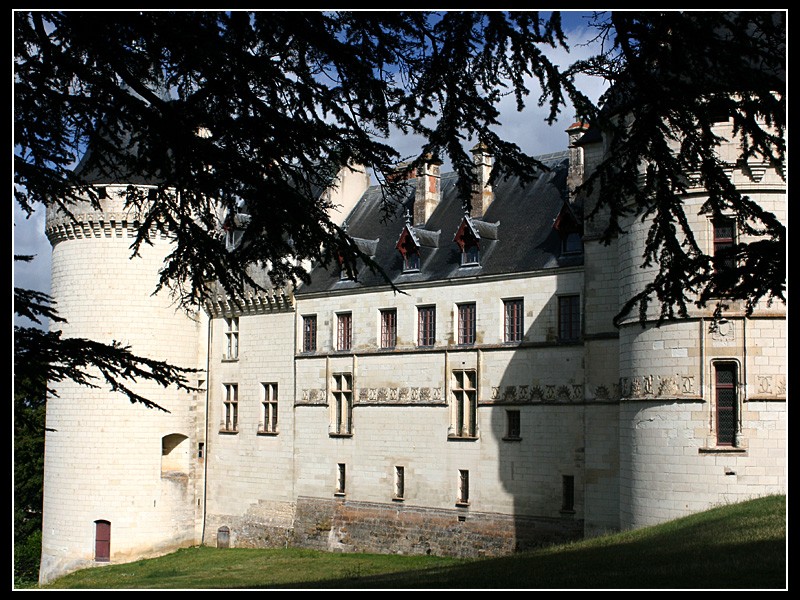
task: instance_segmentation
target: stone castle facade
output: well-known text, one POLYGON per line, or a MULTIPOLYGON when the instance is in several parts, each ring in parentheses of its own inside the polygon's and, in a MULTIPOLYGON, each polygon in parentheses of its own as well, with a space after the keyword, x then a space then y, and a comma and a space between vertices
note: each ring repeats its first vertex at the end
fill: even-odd
MULTIPOLYGON (((312 283, 292 291, 269 288, 236 305, 221 295, 196 315, 186 315, 164 295, 150 295, 171 241, 156 236, 135 261, 128 257, 137 218, 115 196, 117 182, 95 181, 108 189, 102 213, 87 209, 74 221, 51 211, 46 230, 53 246, 52 292, 65 319, 64 334, 129 344, 135 352, 202 370, 197 382, 203 393, 190 394, 143 384, 136 388, 170 412, 135 406, 119 395, 66 382, 48 399, 41 582, 91 565, 130 561, 195 544, 241 547, 299 546, 326 550, 495 556, 543 544, 654 524, 710 507, 787 490, 786 307, 761 305, 750 317, 733 304, 718 323, 704 310, 660 327, 631 318, 615 328, 611 322, 621 305, 652 273, 639 267, 648 224, 630 219, 628 233, 609 246, 599 242, 602 220, 584 220, 593 200, 576 198, 572 191, 602 154, 602 145, 574 126, 566 151, 540 157, 549 168, 527 187, 512 178, 474 191, 472 214, 464 213, 455 195, 453 177, 432 160, 408 182, 408 195, 398 200, 396 220, 378 220, 379 193, 364 172, 348 173, 331 192, 342 209, 337 215, 364 252, 382 265, 401 294, 368 270, 312 271, 312 283)), ((734 183, 786 223, 786 182, 764 165, 732 165, 734 183)), ((699 242, 709 249, 730 231, 697 213, 704 196, 699 188, 685 198, 699 242)), ((476 146, 475 162, 484 183, 493 159, 476 146)))

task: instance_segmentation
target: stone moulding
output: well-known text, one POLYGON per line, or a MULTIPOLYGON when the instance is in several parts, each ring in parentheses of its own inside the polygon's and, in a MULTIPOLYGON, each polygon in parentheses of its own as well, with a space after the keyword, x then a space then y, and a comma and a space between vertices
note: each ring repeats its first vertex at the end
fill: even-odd
POLYGON ((481 405, 504 404, 573 403, 584 402, 584 384, 547 384, 545 385, 521 385, 493 386, 491 390, 491 396, 489 400, 481 401, 481 405))

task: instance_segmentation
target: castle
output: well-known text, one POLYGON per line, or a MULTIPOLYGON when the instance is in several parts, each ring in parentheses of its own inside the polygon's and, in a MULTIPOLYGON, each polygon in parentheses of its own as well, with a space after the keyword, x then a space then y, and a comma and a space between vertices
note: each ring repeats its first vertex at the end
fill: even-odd
MULTIPOLYGON (((633 316, 616 327, 611 322, 623 303, 653 272, 640 267, 648 223, 630 218, 626 234, 610 245, 599 242, 603 219, 586 219, 593 198, 577 198, 573 191, 602 155, 602 143, 577 125, 568 129, 566 150, 539 158, 548 168, 524 188, 514 177, 487 185, 492 159, 479 144, 473 151, 479 180, 467 214, 455 194, 454 180, 433 158, 408 181, 407 195, 397 200, 395 219, 379 220, 380 191, 363 171, 346 171, 327 193, 340 209, 335 216, 365 253, 383 267, 393 284, 366 269, 312 269, 310 283, 293 290, 268 288, 234 304, 221 293, 197 315, 185 315, 165 294, 151 295, 171 241, 157 235, 136 260, 128 259, 138 215, 125 211, 117 193, 129 183, 148 187, 149 181, 90 180, 106 190, 102 212, 78 206, 75 221, 50 210, 46 230, 52 245, 52 292, 67 323, 63 334, 126 343, 137 353, 202 370, 193 394, 143 383, 136 388, 170 412, 131 405, 122 395, 63 382, 48 400, 41 582, 90 565, 130 561, 197 544, 237 547, 299 546, 326 550, 495 556, 547 543, 654 524, 714 506, 787 490, 786 307, 761 305, 749 317, 734 302, 717 323, 708 309, 658 327, 633 316)), ((730 163, 733 182, 786 223, 786 182, 767 165, 730 163)), ((713 221, 695 211, 705 198, 699 187, 686 195, 687 209, 699 243, 710 250, 739 236, 733 220, 713 221)))

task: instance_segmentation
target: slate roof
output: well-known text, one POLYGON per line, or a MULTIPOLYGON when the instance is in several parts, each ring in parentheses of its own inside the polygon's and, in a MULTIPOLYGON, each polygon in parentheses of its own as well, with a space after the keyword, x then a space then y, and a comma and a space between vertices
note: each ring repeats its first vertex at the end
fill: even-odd
MULTIPOLYGON (((404 195, 394 201, 394 218, 382 221, 381 204, 383 197, 379 186, 373 186, 366 191, 347 219, 347 232, 364 249, 369 248, 373 259, 382 266, 392 282, 400 288, 405 284, 528 272, 583 264, 583 254, 561 255, 561 236, 552 226, 567 199, 566 179, 568 164, 568 151, 537 157, 552 170, 540 173, 536 180, 523 187, 517 176, 499 180, 494 187, 494 199, 482 219, 473 219, 472 223, 480 235, 480 266, 461 266, 461 252, 454 239, 465 215, 456 191, 456 173, 444 173, 441 178, 441 199, 425 226, 414 228, 415 238, 421 242, 419 272, 403 274, 403 258, 396 246, 406 223, 405 214, 413 214, 414 192, 417 179, 410 179, 404 195)), ((337 264, 329 268, 318 267, 311 270, 311 283, 299 287, 295 295, 330 292, 335 293, 388 285, 383 275, 364 266, 360 267, 356 280, 341 280, 337 264)))

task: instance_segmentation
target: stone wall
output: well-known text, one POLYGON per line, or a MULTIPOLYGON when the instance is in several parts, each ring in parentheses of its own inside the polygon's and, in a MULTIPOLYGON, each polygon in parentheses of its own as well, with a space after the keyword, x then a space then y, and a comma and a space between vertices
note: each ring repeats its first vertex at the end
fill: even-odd
POLYGON ((548 544, 579 539, 582 535, 582 521, 568 517, 558 519, 515 517, 507 515, 459 510, 440 510, 418 506, 361 502, 338 499, 326 499, 303 497, 298 499, 293 545, 328 551, 336 551, 411 554, 427 554, 476 558, 503 555, 548 544))

